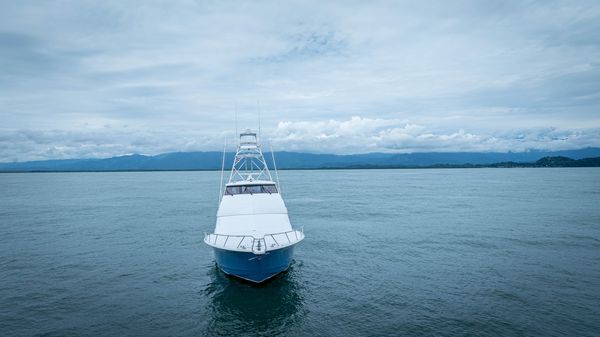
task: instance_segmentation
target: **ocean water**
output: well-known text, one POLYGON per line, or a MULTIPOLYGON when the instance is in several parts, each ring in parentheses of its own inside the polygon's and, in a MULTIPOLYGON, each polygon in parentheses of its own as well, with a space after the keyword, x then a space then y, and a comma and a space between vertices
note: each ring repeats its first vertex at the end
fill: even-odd
POLYGON ((212 251, 202 241, 204 232, 212 231, 217 207, 219 172, 44 173, 0 174, 0 336, 256 336, 374 336, 378 335, 433 336, 599 336, 600 328, 600 168, 570 168, 564 169, 463 169, 280 171, 283 193, 293 225, 304 228, 307 239, 297 246, 293 265, 288 272, 259 287, 226 277, 215 266, 212 251))

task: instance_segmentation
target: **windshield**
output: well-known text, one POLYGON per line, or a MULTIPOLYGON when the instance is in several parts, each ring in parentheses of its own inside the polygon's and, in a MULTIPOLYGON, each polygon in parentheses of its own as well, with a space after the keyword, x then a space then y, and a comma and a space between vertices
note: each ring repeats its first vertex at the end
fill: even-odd
POLYGON ((247 194, 270 193, 268 194, 277 193, 277 187, 273 184, 269 184, 265 185, 252 185, 230 186, 226 187, 225 191, 225 195, 247 194))

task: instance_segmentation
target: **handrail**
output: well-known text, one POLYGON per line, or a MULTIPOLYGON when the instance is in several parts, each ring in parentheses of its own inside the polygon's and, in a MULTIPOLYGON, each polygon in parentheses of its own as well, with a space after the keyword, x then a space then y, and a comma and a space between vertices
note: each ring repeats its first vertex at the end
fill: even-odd
POLYGON ((284 232, 265 234, 261 239, 250 235, 221 234, 215 233, 204 233, 204 242, 214 247, 221 247, 225 248, 230 238, 241 238, 237 245, 234 249, 237 250, 248 251, 252 251, 258 254, 263 254, 271 248, 280 248, 288 246, 301 241, 304 237, 303 228, 299 230, 293 230, 284 232), (288 242, 279 242, 274 236, 284 235, 288 242), (268 236, 274 242, 268 247, 266 239, 268 236), (218 243, 220 237, 226 238, 222 244, 218 243), (241 244, 248 239, 248 243, 251 245, 246 246, 241 244), (258 242, 258 246, 256 252, 254 249, 258 242), (293 232, 294 236, 287 235, 293 232), (265 247, 261 251, 261 247, 265 247))

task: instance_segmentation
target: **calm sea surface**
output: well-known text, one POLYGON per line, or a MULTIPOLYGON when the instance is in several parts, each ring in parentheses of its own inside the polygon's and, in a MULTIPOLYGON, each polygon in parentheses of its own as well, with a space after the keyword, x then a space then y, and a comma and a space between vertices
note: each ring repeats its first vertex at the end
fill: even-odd
POLYGON ((30 174, 0 174, 0 336, 98 336, 154 335, 161 336, 244 335, 335 336, 405 335, 420 336, 600 336, 600 169, 467 169, 280 171, 283 193, 293 225, 304 228, 307 239, 298 246, 291 270, 264 285, 255 286, 228 278, 216 269, 211 249, 202 243, 203 233, 213 230, 217 205, 219 172, 48 173, 30 174))

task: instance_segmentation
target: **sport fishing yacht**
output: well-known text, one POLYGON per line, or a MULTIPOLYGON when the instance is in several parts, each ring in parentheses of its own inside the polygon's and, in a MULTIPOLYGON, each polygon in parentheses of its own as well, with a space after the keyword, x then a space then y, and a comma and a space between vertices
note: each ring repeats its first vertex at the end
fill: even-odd
MULTIPOLYGON (((282 198, 278 179, 274 181, 264 158, 257 134, 248 129, 241 133, 229 179, 221 193, 214 234, 205 234, 204 242, 214 248, 216 264, 224 273, 257 283, 263 282, 284 271, 288 268, 292 260, 295 245, 304 239, 304 231, 293 229, 289 220, 287 209, 282 198)), ((275 162, 273 157, 273 167, 277 178, 275 162)))

